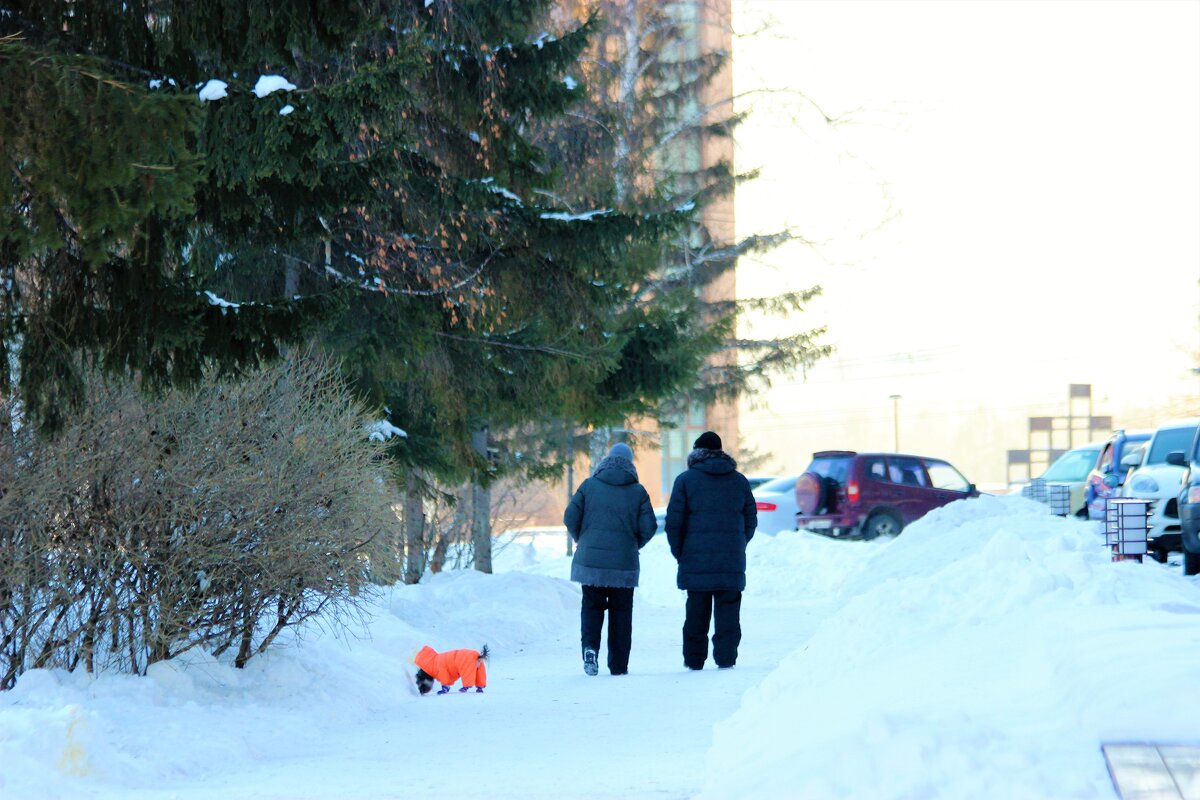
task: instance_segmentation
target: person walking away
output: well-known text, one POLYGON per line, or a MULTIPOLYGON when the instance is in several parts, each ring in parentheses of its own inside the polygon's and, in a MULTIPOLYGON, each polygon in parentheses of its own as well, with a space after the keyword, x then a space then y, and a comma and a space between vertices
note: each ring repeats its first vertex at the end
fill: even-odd
POLYGON ((714 623, 712 640, 713 660, 719 668, 732 668, 736 663, 741 636, 740 605, 746 582, 746 548, 757 526, 756 505, 748 481, 736 468, 736 461, 722 450, 722 442, 715 432, 707 431, 696 439, 687 460, 688 468, 676 478, 671 492, 664 526, 672 554, 678 562, 677 587, 687 592, 683 640, 684 665, 691 670, 702 669, 708 655, 708 633, 711 619, 714 623))
POLYGON ((572 562, 571 579, 582 584, 581 619, 581 642, 585 674, 593 676, 598 673, 598 655, 605 612, 608 613, 607 664, 611 675, 627 675, 631 646, 633 599, 640 572, 639 550, 649 542, 658 529, 648 493, 639 482, 630 446, 618 442, 598 465, 593 475, 581 484, 564 512, 564 524, 577 546, 572 562))

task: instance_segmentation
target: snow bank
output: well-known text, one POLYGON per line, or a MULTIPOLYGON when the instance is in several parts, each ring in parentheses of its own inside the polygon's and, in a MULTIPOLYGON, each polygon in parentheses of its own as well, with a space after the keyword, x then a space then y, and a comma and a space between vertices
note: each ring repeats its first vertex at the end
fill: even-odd
POLYGON ((1194 741, 1200 694, 1188 691, 1200 640, 1200 586, 1161 564, 1112 563, 1097 524, 1048 516, 1045 507, 1019 497, 983 498, 949 505, 926 516, 831 588, 841 593, 844 604, 761 685, 747 694, 739 711, 715 729, 702 798, 1020 798, 1112 797, 1099 746, 1113 740, 1194 741))
POLYGON ((743 621, 749 642, 736 671, 687 673, 676 660, 683 596, 675 587, 675 564, 660 533, 642 552, 642 574, 636 602, 639 673, 612 682, 583 678, 578 662, 579 587, 571 583, 562 530, 524 533, 495 552, 496 575, 462 571, 430 576, 421 585, 392 587, 369 601, 365 638, 338 638, 317 624, 286 633, 279 646, 241 670, 200 653, 154 666, 145 678, 32 670, 0 697, 0 798, 142 798, 395 796, 400 775, 406 795, 456 798, 478 781, 499 797, 570 796, 569 781, 581 769, 571 731, 588 724, 615 743, 590 757, 592 783, 574 796, 653 797, 701 792, 702 798, 971 798, 975 800, 1113 797, 1099 747, 1105 740, 1195 741, 1200 699, 1189 691, 1200 646, 1200 581, 1158 564, 1111 563, 1096 524, 1050 517, 1043 505, 1014 496, 954 503, 927 516, 894 541, 846 542, 800 533, 755 538, 750 544, 743 621), (479 703, 416 703, 411 660, 418 647, 477 647, 487 642, 493 651, 492 686, 479 703), (489 750, 473 759, 440 745, 460 736, 463 724, 488 731, 489 750), (696 710, 686 734, 657 723, 681 696, 696 710), (427 749, 414 750, 413 734, 423 734, 427 749))
POLYGON ((369 638, 351 639, 334 636, 315 625, 282 634, 279 646, 252 660, 243 671, 198 652, 152 666, 145 677, 34 670, 23 674, 12 691, 0 692, 0 798, 121 797, 153 787, 194 786, 326 750, 325 731, 357 728, 364 721, 393 714, 401 725, 406 704, 418 698, 412 683, 412 656, 425 643, 439 649, 489 645, 498 663, 530 641, 577 626, 579 594, 569 583, 520 573, 490 576, 472 571, 432 576, 426 584, 388 588, 369 602, 369 638))

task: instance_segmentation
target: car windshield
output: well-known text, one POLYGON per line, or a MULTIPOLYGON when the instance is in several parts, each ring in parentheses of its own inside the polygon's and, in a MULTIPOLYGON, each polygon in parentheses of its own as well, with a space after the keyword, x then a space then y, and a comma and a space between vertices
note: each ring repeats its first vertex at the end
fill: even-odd
POLYGON ((756 487, 752 487, 756 493, 785 493, 793 490, 797 481, 797 477, 793 476, 791 477, 777 478, 761 484, 756 487))
POLYGON ((1161 429, 1155 433, 1152 445, 1145 460, 1144 464, 1158 464, 1165 463, 1167 454, 1173 451, 1187 451, 1196 433, 1196 427, 1185 427, 1182 428, 1161 429))
POLYGON ((1068 451, 1052 464, 1041 476, 1041 480, 1065 482, 1080 482, 1086 479, 1091 469, 1096 463, 1100 448, 1082 448, 1068 451))
POLYGON ((964 492, 970 491, 971 486, 964 476, 948 463, 926 460, 926 467, 934 488, 964 492))

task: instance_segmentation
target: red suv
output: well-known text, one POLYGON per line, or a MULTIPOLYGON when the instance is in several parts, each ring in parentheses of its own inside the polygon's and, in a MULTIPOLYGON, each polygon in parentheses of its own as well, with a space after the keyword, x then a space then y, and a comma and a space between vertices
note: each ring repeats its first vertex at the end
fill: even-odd
POLYGON ((797 482, 795 490, 799 511, 796 516, 797 527, 841 537, 872 539, 878 536, 898 534, 906 525, 933 509, 963 498, 979 496, 979 491, 958 470, 944 460, 913 455, 886 453, 858 453, 850 451, 822 451, 814 454, 813 461, 797 482))

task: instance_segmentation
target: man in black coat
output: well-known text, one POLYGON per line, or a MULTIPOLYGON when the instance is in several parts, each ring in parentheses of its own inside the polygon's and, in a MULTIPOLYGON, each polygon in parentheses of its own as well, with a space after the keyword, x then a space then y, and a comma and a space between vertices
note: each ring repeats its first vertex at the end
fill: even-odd
POLYGON ((657 525, 647 492, 639 482, 632 451, 627 444, 617 443, 597 466, 595 473, 580 486, 564 513, 564 524, 577 545, 572 564, 571 579, 582 584, 581 617, 581 642, 585 673, 594 676, 598 671, 598 654, 605 611, 608 615, 608 665, 611 675, 627 674, 631 643, 633 600, 640 573, 639 550, 647 544, 656 532, 657 525))
POLYGON ((756 504, 747 479, 736 470, 736 462, 722 450, 721 440, 715 432, 707 431, 697 438, 687 460, 688 469, 676 478, 668 504, 665 527, 671 551, 678 563, 677 587, 687 591, 686 614, 683 629, 683 652, 685 667, 700 670, 707 659, 709 621, 714 618, 713 657, 719 669, 735 666, 741 636, 740 605, 746 582, 746 548, 757 526, 756 504))

